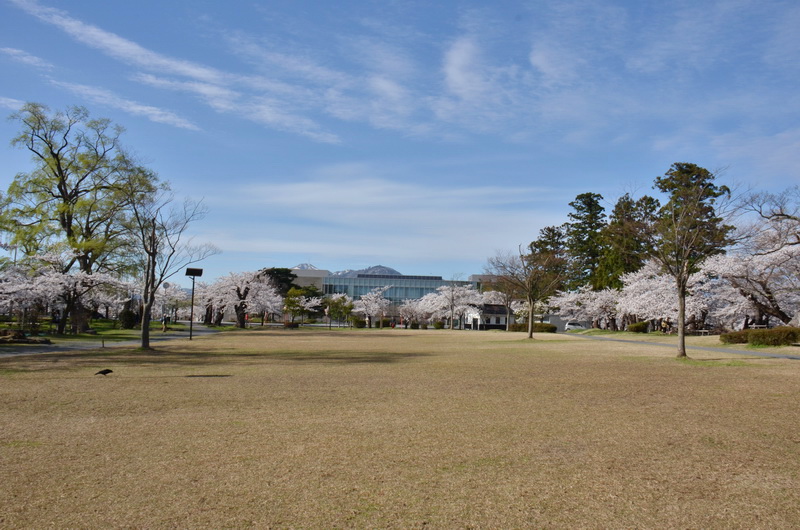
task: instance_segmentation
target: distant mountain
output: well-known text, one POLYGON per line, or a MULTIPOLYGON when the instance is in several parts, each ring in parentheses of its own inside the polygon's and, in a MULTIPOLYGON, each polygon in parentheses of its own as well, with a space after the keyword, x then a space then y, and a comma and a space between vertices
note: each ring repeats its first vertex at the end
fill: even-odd
POLYGON ((392 268, 380 265, 376 265, 365 269, 357 270, 349 270, 339 271, 332 274, 333 276, 349 278, 356 278, 359 274, 364 275, 401 275, 401 273, 392 268))
POLYGON ((292 267, 292 269, 297 270, 320 270, 315 266, 311 264, 307 263, 304 263, 297 265, 294 267, 292 267))

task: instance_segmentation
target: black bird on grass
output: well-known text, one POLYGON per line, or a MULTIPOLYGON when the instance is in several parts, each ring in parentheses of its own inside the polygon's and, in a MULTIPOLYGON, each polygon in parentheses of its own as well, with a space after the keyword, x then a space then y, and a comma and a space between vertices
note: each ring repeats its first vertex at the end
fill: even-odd
POLYGON ((103 375, 105 376, 113 372, 111 369, 104 369, 99 371, 94 375, 103 375))

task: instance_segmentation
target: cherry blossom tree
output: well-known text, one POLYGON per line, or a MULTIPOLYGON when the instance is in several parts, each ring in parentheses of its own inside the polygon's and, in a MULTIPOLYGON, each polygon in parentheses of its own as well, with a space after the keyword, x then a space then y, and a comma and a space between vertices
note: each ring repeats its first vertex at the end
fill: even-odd
POLYGON ((587 285, 575 291, 563 292, 550 300, 550 306, 557 308, 556 313, 565 318, 572 320, 588 321, 592 322, 593 327, 602 328, 618 329, 617 314, 617 307, 620 290, 608 288, 596 291, 587 285))
POLYGON ((415 323, 420 323, 425 318, 420 306, 420 299, 409 299, 404 301, 399 307, 398 312, 404 323, 414 324, 415 323))
MULTIPOLYGON (((0 279, 0 309, 4 311, 16 310, 27 316, 42 311, 59 314, 63 317, 65 308, 75 299, 81 299, 86 307, 99 308, 104 306, 113 307, 119 306, 125 298, 130 287, 113 276, 103 273, 88 274, 81 271, 61 272, 60 264, 61 258, 55 254, 40 256, 42 265, 35 269, 27 268, 21 265, 5 268, 0 279)), ((73 325, 73 331, 80 331, 77 325, 73 325)))
POLYGON ((202 282, 197 282, 196 287, 195 303, 194 314, 203 314, 203 322, 207 325, 221 325, 229 302, 230 296, 229 292, 230 288, 226 278, 219 278, 212 283, 202 282))
POLYGON ((698 275, 701 280, 692 285, 692 296, 696 298, 701 299, 707 313, 706 325, 722 330, 729 330, 742 329, 747 326, 751 316, 759 312, 747 297, 742 296, 741 292, 722 276, 718 274, 718 267, 715 263, 717 259, 725 258, 725 256, 716 256, 706 261, 703 268, 698 275))
POLYGON ((72 314, 72 332, 80 332, 88 329, 89 309, 96 309, 105 304, 118 305, 126 298, 131 286, 121 281, 117 276, 102 272, 89 273, 78 270, 68 271, 65 263, 71 260, 74 251, 43 253, 27 260, 31 282, 31 293, 38 304, 59 310, 61 318, 58 319, 57 333, 62 334, 66 331, 66 317, 69 313, 70 308, 74 308, 78 302, 87 310, 72 314))
MULTIPOLYGON (((360 313, 364 314, 368 321, 369 328, 372 324, 376 316, 382 316, 391 304, 390 300, 386 299, 383 295, 393 286, 384 286, 372 289, 369 293, 362 295, 358 300, 354 302, 354 311, 360 313)), ((382 317, 380 324, 382 328, 382 317)))
POLYGON ((303 296, 300 300, 300 304, 305 314, 313 313, 321 308, 323 304, 323 297, 317 296, 303 296))
POLYGON ((263 324, 269 314, 277 314, 281 313, 284 304, 284 300, 279 291, 272 283, 270 278, 260 274, 260 281, 251 284, 250 291, 248 295, 248 308, 250 312, 261 315, 261 324, 263 324))
MULTIPOLYGON (((628 323, 639 321, 668 321, 672 323, 678 322, 679 310, 677 287, 671 274, 664 273, 659 262, 649 261, 643 268, 636 272, 622 275, 623 287, 618 298, 617 313, 628 323)), ((690 276, 686 283, 686 296, 684 300, 686 322, 703 323, 708 312, 708 306, 704 296, 696 296, 695 291, 707 277, 701 271, 690 276)))
POLYGON ((457 318, 460 319, 470 308, 479 307, 482 303, 482 295, 471 285, 463 285, 451 284, 437 288, 438 298, 438 303, 442 311, 448 316, 450 323, 450 329, 454 329, 454 323, 457 318))
POLYGON ((435 321, 444 320, 447 316, 447 310, 445 304, 442 303, 442 300, 438 292, 433 292, 425 295, 419 299, 419 310, 424 320, 430 323, 435 321))
POLYGON ((164 282, 156 294, 154 306, 161 308, 160 317, 171 317, 178 318, 178 310, 189 306, 190 302, 190 295, 183 288, 176 284, 168 282, 164 282))
POLYGON ((17 312, 22 315, 27 311, 33 308, 41 302, 33 288, 33 282, 21 265, 13 265, 5 268, 0 272, 0 310, 3 314, 17 312))
POLYGON ((427 324, 439 319, 444 319, 447 313, 439 292, 431 292, 418 299, 405 300, 399 307, 399 313, 404 320, 412 323, 427 324))
MULTIPOLYGON (((709 260, 705 267, 707 272, 718 276, 726 281, 737 293, 748 301, 752 309, 751 315, 755 314, 772 317, 784 324, 789 325, 800 310, 800 245, 781 245, 777 249, 753 253, 738 252, 722 256, 717 256, 709 260)), ((771 248, 774 234, 763 234, 767 246, 761 245, 762 249, 771 248)))
POLYGON ((269 281, 258 272, 241 272, 239 273, 231 273, 218 279, 209 286, 203 286, 200 299, 205 300, 206 307, 211 306, 215 314, 214 323, 219 324, 226 309, 234 310, 236 321, 236 327, 245 328, 247 322, 246 317, 250 304, 254 302, 250 295, 257 295, 269 281))

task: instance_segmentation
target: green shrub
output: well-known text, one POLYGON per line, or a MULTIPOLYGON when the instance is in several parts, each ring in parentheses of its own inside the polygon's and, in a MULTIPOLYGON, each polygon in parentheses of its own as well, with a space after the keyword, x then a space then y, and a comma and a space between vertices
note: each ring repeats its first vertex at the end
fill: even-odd
POLYGON ((418 329, 420 328, 420 324, 417 322, 411 322, 410 327, 412 329, 418 329))
POLYGON ((429 329, 428 328, 428 324, 426 323, 421 323, 420 325, 420 329, 425 330, 429 329))
POLYGON ((289 329, 297 329, 300 327, 300 323, 296 322, 284 322, 284 328, 289 329))
POLYGON ((783 326, 771 329, 748 329, 721 334, 719 339, 726 344, 742 344, 746 343, 755 346, 782 346, 789 345, 800 342, 800 328, 783 326))
POLYGON ((123 309, 119 314, 118 318, 122 329, 134 329, 140 321, 139 315, 131 310, 129 309, 123 309))
POLYGON ((629 324, 627 330, 631 332, 640 333, 647 333, 648 331, 649 323, 645 321, 646 322, 638 322, 631 324, 629 324))
POLYGON ((357 328, 365 328, 366 326, 366 320, 354 317, 352 321, 353 322, 353 326, 357 328))
POLYGON ((439 330, 444 328, 444 322, 440 321, 435 321, 433 324, 434 329, 439 329, 439 330))
POLYGON ((533 323, 533 331, 536 333, 557 333, 557 326, 553 324, 545 323, 533 323))
POLYGON ((800 340, 800 328, 796 328, 785 326, 769 329, 759 329, 749 330, 748 337, 748 343, 757 346, 781 346, 790 345, 800 340))
MULTIPOLYGON (((558 329, 556 325, 547 323, 533 322, 533 332, 538 333, 556 333, 558 329)), ((527 323, 513 323, 509 325, 509 331, 518 332, 528 332, 528 327, 527 323)))
POLYGON ((748 341, 748 335, 750 330, 741 330, 720 334, 720 341, 725 344, 746 344, 748 341))

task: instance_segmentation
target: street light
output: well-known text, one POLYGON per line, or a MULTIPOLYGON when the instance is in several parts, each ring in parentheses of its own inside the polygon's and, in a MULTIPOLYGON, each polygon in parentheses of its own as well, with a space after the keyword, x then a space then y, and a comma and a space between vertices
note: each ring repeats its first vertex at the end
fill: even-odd
POLYGON ((192 277, 192 293, 191 297, 190 320, 190 334, 189 339, 192 340, 193 326, 193 317, 194 299, 195 277, 201 277, 203 273, 203 269, 197 268, 187 268, 185 275, 192 277))

